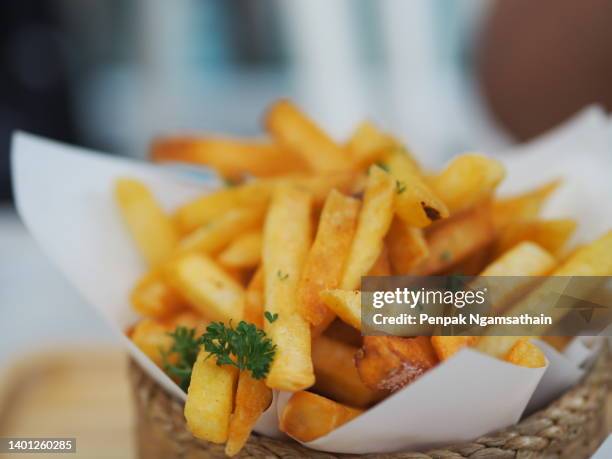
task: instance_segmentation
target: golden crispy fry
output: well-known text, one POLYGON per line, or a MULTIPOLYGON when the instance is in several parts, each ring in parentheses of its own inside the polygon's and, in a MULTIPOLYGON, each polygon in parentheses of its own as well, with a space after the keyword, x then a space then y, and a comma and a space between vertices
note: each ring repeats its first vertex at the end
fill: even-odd
POLYGON ((324 301, 328 308, 332 311, 343 321, 358 330, 361 330, 361 293, 358 291, 333 289, 320 292, 320 298, 324 301))
POLYGON ((310 217, 311 199, 309 194, 290 186, 279 186, 272 201, 264 227, 263 261, 265 292, 265 309, 272 314, 279 314, 273 323, 265 322, 265 331, 277 347, 276 354, 266 381, 269 387, 281 390, 295 391, 310 387, 314 382, 314 375, 311 358, 311 338, 309 323, 300 313, 297 303, 297 288, 310 244, 310 217))
POLYGON ((349 252, 356 226, 359 209, 359 202, 332 189, 326 201, 322 211, 316 236, 306 260, 300 281, 297 295, 300 312, 314 327, 318 327, 322 322, 330 323, 334 316, 318 295, 324 289, 335 288, 340 284, 344 264, 349 252))
POLYGON ((537 217, 546 201, 559 186, 561 184, 560 180, 555 180, 530 191, 515 196, 503 198, 494 201, 493 208, 493 219, 496 230, 504 229, 511 222, 531 220, 537 217))
POLYGON ((174 249, 178 241, 178 236, 170 219, 166 216, 153 196, 146 186, 139 181, 131 179, 118 179, 115 184, 115 197, 123 218, 142 255, 150 266, 155 266, 167 259, 174 249))
POLYGON ((399 218, 411 226, 418 228, 426 227, 434 221, 448 217, 449 213, 445 203, 437 196, 423 179, 417 166, 408 154, 403 149, 394 149, 387 153, 383 160, 383 165, 395 179, 396 196, 395 201, 395 210, 399 218))
POLYGON ((339 341, 333 340, 326 336, 320 336, 313 340, 312 355, 316 378, 316 382, 313 390, 337 401, 355 407, 364 408, 381 399, 385 395, 378 391, 374 391, 364 385, 359 376, 354 361, 354 357, 359 348, 339 341))
POLYGON ((554 257, 539 245, 530 241, 526 241, 518 244, 487 266, 480 274, 480 276, 541 276, 546 274, 552 270, 556 263, 554 257))
POLYGON ((533 241, 556 256, 563 248, 576 229, 577 223, 571 219, 557 219, 555 220, 544 220, 522 221, 512 222, 503 229, 495 245, 495 254, 498 255, 505 252, 520 242, 525 241, 533 241))
POLYGON ((534 344, 527 339, 519 339, 512 347, 506 355, 505 360, 510 363, 521 366, 531 368, 538 368, 546 366, 546 358, 542 351, 534 344))
POLYGON ((374 264, 370 270, 367 274, 369 276, 387 276, 391 275, 391 268, 389 256, 389 251, 386 246, 383 245, 383 248, 379 256, 374 264))
POLYGON ((431 343, 439 360, 442 361, 446 360, 463 348, 475 345, 479 338, 475 336, 431 336, 431 343))
POLYGON ((232 411, 234 396, 234 391, 238 374, 237 368, 230 365, 217 366, 215 356, 208 358, 209 354, 202 349, 199 353, 196 362, 193 367, 190 385, 188 391, 184 411, 188 429, 197 438, 216 443, 223 443, 227 440, 230 418, 232 411))
POLYGON ((262 242, 262 235, 261 230, 255 229, 244 233, 240 235, 233 241, 219 254, 218 259, 220 264, 228 268, 237 268, 241 269, 248 268, 255 268, 259 263, 261 258, 262 242))
POLYGON ((516 342, 524 338, 531 338, 526 336, 482 336, 477 343, 476 347, 479 351, 497 358, 502 358, 506 355, 516 342))
POLYGON ((236 322, 242 318, 245 298, 244 290, 236 281, 227 274, 212 260, 204 254, 188 253, 175 259, 165 267, 164 276, 167 282, 198 311, 203 315, 213 320, 223 321, 227 323, 232 319, 236 322))
POLYGON ((168 334, 170 330, 164 322, 149 318, 145 318, 138 322, 131 332, 131 338, 135 345, 153 361, 156 365, 161 367, 162 363, 162 352, 167 351, 172 344, 172 339, 168 334))
POLYGON ((139 280, 130 295, 130 301, 135 310, 146 317, 162 318, 174 313, 185 307, 185 302, 168 284, 163 277, 160 269, 154 269, 139 280))
POLYGON ((362 276, 368 273, 381 253, 384 242, 384 237, 390 226, 393 214, 394 185, 390 175, 374 165, 370 170, 362 208, 360 212, 356 231, 346 263, 342 279, 340 284, 343 289, 352 290, 358 287, 362 276))
POLYGON ((386 241, 389 252, 389 258, 394 274, 409 274, 413 268, 425 260, 429 254, 429 250, 422 229, 412 227, 401 219, 395 218, 386 237, 386 241))
POLYGON ((183 238, 179 243, 178 248, 179 252, 197 251, 209 254, 215 254, 226 247, 232 240, 248 231, 259 228, 263 223, 265 212, 265 206, 254 206, 246 208, 238 208, 229 210, 221 216, 212 220, 207 223, 183 238))
POLYGON ((303 442, 312 441, 327 434, 342 425, 361 414, 364 411, 349 407, 312 393, 301 391, 292 395, 280 416, 279 425, 280 430, 293 438, 303 442))
POLYGON ((429 337, 421 336, 413 338, 409 338, 382 336, 365 336, 362 349, 356 355, 356 363, 359 374, 363 382, 369 387, 375 390, 396 391, 408 384, 438 363, 438 359, 432 345, 429 337))
POLYGON ((307 165, 301 158, 275 144, 253 140, 240 140, 225 138, 184 137, 167 137, 154 140, 150 154, 152 159, 157 162, 174 161, 201 164, 214 168, 223 176, 231 178, 241 178, 246 174, 263 177, 306 171, 307 165))
POLYGON ((244 315, 244 321, 255 324, 259 328, 263 328, 264 324, 263 320, 264 310, 264 293, 263 270, 261 266, 260 266, 255 273, 249 283, 246 291, 246 295, 244 315))
POLYGON ((498 161, 479 154, 464 154, 454 158, 441 173, 431 178, 429 183, 433 190, 446 205, 452 214, 472 207, 488 199, 505 175, 505 169, 498 161))
POLYGON ((310 119, 294 105, 286 100, 281 100, 271 106, 265 118, 265 127, 272 137, 283 147, 298 154, 305 161, 309 164, 313 171, 320 172, 332 172, 349 170, 351 166, 350 156, 310 119))
POLYGON ((468 255, 465 259, 453 266, 449 274, 452 273, 465 276, 478 276, 492 261, 492 244, 490 244, 475 253, 468 255))
POLYGON ((494 234, 490 213, 489 206, 482 205, 458 214, 433 226, 427 231, 426 238, 429 251, 429 255, 426 259, 413 269, 411 274, 430 275, 446 271, 461 261, 485 247, 493 240, 494 234))
POLYGON ((391 136, 381 131, 372 123, 368 121, 365 121, 360 124, 352 135, 347 144, 347 148, 350 154, 353 165, 356 169, 366 169, 373 163, 381 158, 385 154, 387 150, 400 147, 399 142, 391 136))

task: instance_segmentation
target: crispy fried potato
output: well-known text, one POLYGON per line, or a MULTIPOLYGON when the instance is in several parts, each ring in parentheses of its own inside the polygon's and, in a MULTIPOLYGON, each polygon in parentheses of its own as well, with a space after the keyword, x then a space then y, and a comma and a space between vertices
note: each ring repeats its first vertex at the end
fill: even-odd
POLYGON ((399 142, 391 136, 381 131, 370 121, 364 121, 356 129, 349 140, 346 146, 350 154, 353 165, 356 169, 366 169, 377 160, 381 159, 387 150, 400 147, 399 142))
POLYGON ((178 236, 170 219, 164 213, 152 194, 146 186, 138 180, 130 179, 118 179, 115 184, 115 198, 124 221, 141 254, 149 266, 156 266, 167 259, 173 251, 178 241, 178 236))
POLYGON ((168 334, 170 330, 165 323, 155 319, 146 318, 139 321, 133 329, 131 333, 131 339, 137 347, 151 359, 157 366, 161 367, 162 363, 162 353, 168 350, 172 344, 172 339, 168 334))
POLYGON ((244 321, 255 324, 259 328, 263 328, 264 324, 263 320, 264 312, 264 280, 262 267, 261 266, 256 270, 247 287, 246 294, 244 316, 244 321))
POLYGON ((325 173, 326 172, 345 171, 351 168, 350 156, 310 119, 293 104, 286 100, 280 100, 271 106, 265 118, 264 124, 270 135, 284 148, 297 154, 308 163, 313 171, 325 173))
POLYGON ((472 207, 490 198, 493 192, 505 175, 505 169, 499 161, 479 154, 464 154, 455 157, 440 174, 431 177, 429 183, 433 191, 446 205, 452 214, 472 207))
POLYGON ((354 357, 358 350, 358 347, 334 340, 324 335, 313 339, 312 356, 316 379, 313 389, 314 391, 339 402, 355 407, 364 408, 383 398, 384 393, 370 389, 361 381, 354 362, 354 357))
POLYGON ((383 165, 389 172, 395 180, 396 195, 395 200, 395 211, 399 218, 411 226, 418 228, 426 227, 434 221, 448 217, 449 212, 443 201, 437 196, 423 179, 418 168, 408 154, 403 149, 395 149, 388 152, 383 159, 383 165))
POLYGON ((261 259, 262 241, 262 234, 260 229, 255 229, 247 232, 240 235, 233 241, 219 254, 218 259, 219 263, 225 267, 230 268, 246 269, 256 267, 259 263, 261 259))
POLYGON ((130 300, 134 310, 147 317, 162 318, 170 315, 184 308, 186 304, 184 300, 170 287, 163 277, 160 269, 154 269, 139 280, 130 295, 130 300))
POLYGON ((556 180, 545 184, 533 190, 514 196, 502 198, 495 200, 493 204, 493 219, 496 230, 500 230, 506 227, 509 223, 519 221, 525 221, 535 219, 539 214, 546 201, 561 184, 561 180, 556 180))
POLYGON ((265 293, 265 310, 279 316, 273 323, 265 322, 265 330, 267 334, 277 346, 276 354, 266 381, 269 387, 281 390, 295 391, 310 387, 314 382, 314 375, 311 358, 311 339, 309 322, 300 314, 297 303, 297 289, 310 244, 310 221, 311 199, 309 194, 290 186, 280 186, 276 191, 268 213, 264 228, 263 261, 265 293))
POLYGON ((212 220, 207 223, 183 238, 179 243, 177 250, 181 253, 192 251, 202 252, 213 255, 225 248, 232 240, 248 231, 259 228, 262 226, 266 210, 264 206, 253 206, 246 208, 238 208, 229 210, 221 216, 212 220))
POLYGON ((495 245, 495 256, 501 254, 523 241, 533 241, 554 255, 559 254, 576 229, 577 223, 571 219, 557 219, 555 220, 544 220, 522 221, 512 222, 503 229, 495 245))
POLYGON ((390 176, 379 167, 373 166, 370 170, 362 208, 359 215, 357 228, 353 240, 340 285, 343 289, 352 290, 359 286, 361 277, 368 273, 380 255, 383 248, 384 238, 390 226, 393 214, 393 201, 395 192, 393 182, 390 176))
POLYGON ((410 274, 425 275, 430 275, 444 272, 463 260, 489 244, 493 240, 494 235, 489 206, 481 205, 470 210, 458 214, 429 228, 426 234, 426 238, 429 251, 429 256, 412 270, 410 274))
POLYGON ((367 274, 369 276, 387 276, 391 275, 391 268, 389 256, 389 251, 385 245, 383 245, 383 248, 379 256, 374 264, 370 270, 367 274))
POLYGON ((446 360, 463 348, 472 346, 476 344, 478 340, 478 336, 431 336, 431 343, 439 360, 442 361, 446 360))
POLYGON ((245 295, 243 287, 226 273, 212 260, 207 255, 196 253, 188 253, 175 259, 164 268, 164 277, 169 284, 199 312, 212 320, 219 320, 227 323, 231 320, 237 321, 242 319, 245 299, 245 295))
POLYGON ((306 318, 313 327, 317 327, 325 322, 329 324, 335 315, 327 307, 318 294, 323 290, 338 287, 341 280, 344 264, 350 250, 356 226, 359 209, 359 202, 332 189, 325 203, 320 218, 316 236, 307 257, 298 288, 297 298, 301 314, 306 318))
POLYGON ((364 411, 349 407, 312 393, 301 391, 292 395, 280 416, 279 425, 280 430, 295 439, 304 442, 312 441, 327 434, 342 425, 361 414, 364 411))
POLYGON ((475 347, 481 352, 497 358, 503 358, 518 341, 522 339, 528 339, 531 337, 525 336, 482 336, 475 347))
POLYGON ((215 356, 208 358, 209 354, 202 348, 193 367, 190 385, 188 391, 184 411, 188 429, 197 438, 216 443, 223 443, 227 440, 230 420, 233 404, 235 387, 238 374, 237 368, 230 365, 217 366, 215 356))
POLYGON ((332 289, 320 292, 320 297, 331 311, 336 315, 344 322, 350 325, 356 329, 361 331, 361 293, 358 291, 348 290, 332 289))
POLYGON ((204 165, 214 168, 222 175, 229 178, 241 178, 246 174, 261 177, 274 176, 305 171, 308 165, 298 156, 273 143, 251 140, 240 140, 227 138, 197 137, 163 137, 155 140, 151 147, 150 155, 153 161, 159 162, 170 161, 184 162, 204 165))
POLYGON ((409 274, 413 268, 425 260, 429 256, 429 251, 425 237, 422 229, 412 227, 402 220, 395 217, 386 238, 386 241, 389 252, 389 259, 394 274, 409 274))
POLYGON ((527 339, 519 339, 512 347, 506 355, 505 360, 510 363, 521 366, 531 368, 538 368, 546 366, 546 358, 543 352, 534 344, 527 339))
POLYGON ((382 336, 365 336, 363 346, 356 356, 356 365, 362 381, 369 387, 375 390, 396 391, 408 384, 438 363, 437 357, 429 337, 421 336, 413 338, 409 338, 382 336))

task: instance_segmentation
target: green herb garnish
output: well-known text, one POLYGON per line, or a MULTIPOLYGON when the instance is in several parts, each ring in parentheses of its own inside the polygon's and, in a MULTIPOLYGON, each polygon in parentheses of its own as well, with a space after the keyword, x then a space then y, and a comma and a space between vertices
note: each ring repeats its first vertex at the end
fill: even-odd
POLYGON ((377 166, 386 172, 389 172, 390 168, 389 168, 388 164, 385 163, 381 161, 379 161, 375 163, 376 165, 377 166))
POLYGON ((444 250, 440 255, 440 260, 446 262, 450 261, 452 258, 452 253, 448 250, 444 250))
POLYGON ((241 370, 249 370, 255 379, 262 379, 267 375, 276 351, 276 347, 266 335, 264 331, 259 329, 255 325, 241 321, 235 329, 231 324, 227 326, 221 322, 214 322, 209 325, 200 340, 206 351, 215 356, 217 365, 232 365, 241 370))
POLYGON ((405 183, 398 180, 396 180, 396 190, 397 194, 402 194, 406 189, 406 185, 405 183))
POLYGON ((289 276, 289 274, 284 272, 280 270, 278 270, 277 273, 277 277, 282 281, 286 280, 289 276))
POLYGON ((270 323, 271 323, 275 322, 278 318, 278 313, 274 313, 274 314, 268 311, 265 311, 264 316, 268 321, 270 323))
POLYGON ((168 375, 177 379, 180 387, 186 392, 191 380, 192 368, 196 360, 199 350, 199 342, 195 337, 195 329, 189 329, 179 325, 174 332, 167 333, 173 338, 173 343, 169 349, 161 351, 162 359, 162 366, 164 370, 168 375))

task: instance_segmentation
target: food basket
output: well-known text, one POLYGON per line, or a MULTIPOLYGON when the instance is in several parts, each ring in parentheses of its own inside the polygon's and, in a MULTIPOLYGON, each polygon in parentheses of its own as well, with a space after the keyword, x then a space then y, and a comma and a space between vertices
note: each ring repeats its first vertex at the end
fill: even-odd
MULTIPOLYGON (((468 442, 423 452, 405 452, 358 455, 328 453, 308 449, 291 440, 276 440, 253 434, 236 458, 295 458, 302 457, 325 458, 342 458, 359 457, 392 459, 465 458, 515 458, 519 459, 552 458, 576 459, 589 457, 601 443, 607 434, 606 417, 606 404, 612 380, 612 360, 608 348, 604 347, 590 370, 581 382, 543 410, 537 412, 515 425, 468 442)), ((130 361, 130 378, 133 389, 137 416, 137 433, 140 458, 157 459, 186 458, 190 459, 209 458, 225 458, 224 445, 218 445, 195 439, 186 428, 183 412, 183 402, 172 397, 138 366, 136 362, 130 361)))

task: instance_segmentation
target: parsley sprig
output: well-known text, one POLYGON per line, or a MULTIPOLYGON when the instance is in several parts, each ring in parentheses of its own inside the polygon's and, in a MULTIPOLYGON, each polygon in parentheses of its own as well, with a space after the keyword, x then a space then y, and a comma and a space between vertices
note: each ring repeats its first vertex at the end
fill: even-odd
POLYGON ((241 370, 249 370, 255 379, 263 379, 268 373, 276 351, 276 347, 266 335, 264 331, 259 329, 253 324, 242 321, 234 328, 231 323, 227 326, 222 322, 214 322, 209 324, 200 341, 206 351, 215 356, 217 365, 232 365, 241 370))
POLYGON ((161 351, 162 359, 162 366, 165 372, 170 376, 175 378, 182 389, 186 391, 190 383, 191 378, 192 368, 196 360, 199 349, 199 344, 198 340, 195 336, 195 329, 189 329, 183 326, 178 326, 174 332, 168 333, 173 339, 173 343, 169 349, 161 351))

